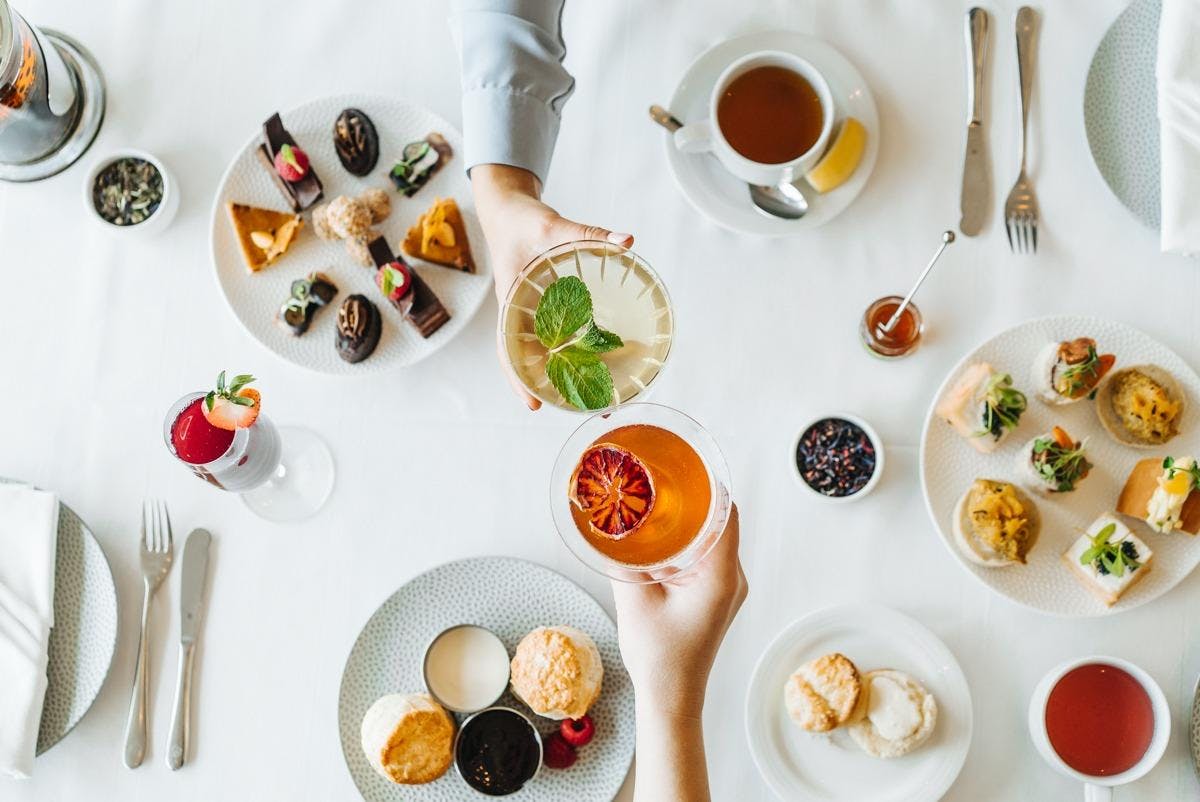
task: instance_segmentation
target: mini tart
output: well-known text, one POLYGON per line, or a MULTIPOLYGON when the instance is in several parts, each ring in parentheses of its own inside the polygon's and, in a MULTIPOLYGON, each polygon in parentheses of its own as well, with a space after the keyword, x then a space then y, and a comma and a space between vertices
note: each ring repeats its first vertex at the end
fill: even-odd
POLYGON ((1186 396, 1181 385, 1169 372, 1156 365, 1143 364, 1112 372, 1098 388, 1095 406, 1100 423, 1109 435, 1118 442, 1131 447, 1148 449, 1166 444, 1178 434, 1179 425, 1186 412, 1186 396), (1164 419, 1162 411, 1152 407, 1143 411, 1148 418, 1136 418, 1144 422, 1144 432, 1135 431, 1127 425, 1125 416, 1117 408, 1116 404, 1127 382, 1146 384, 1137 374, 1161 388, 1169 403, 1176 406, 1175 414, 1164 419))
POLYGON ((526 635, 518 645, 511 663, 511 683, 513 691, 537 715, 553 719, 577 719, 585 715, 600 694, 603 677, 603 668, 599 652, 590 636, 573 626, 539 627, 526 635))
POLYGON ((229 202, 227 206, 229 217, 246 265, 251 272, 256 272, 273 263, 286 252, 303 226, 303 220, 300 215, 259 208, 237 203, 229 202))
POLYGON ((396 784, 412 785, 429 783, 441 777, 453 762, 454 723, 450 715, 427 694, 390 694, 377 699, 365 713, 361 726, 361 744, 367 761, 382 777, 396 784))
POLYGON ((465 225, 460 211, 453 198, 444 199, 438 198, 408 231, 401 248, 407 255, 436 264, 474 273, 476 269, 470 248, 465 225))
MULTIPOLYGON (((955 544, 963 555, 970 561, 976 564, 988 567, 1004 567, 1016 564, 1023 564, 1023 560, 1014 560, 980 542, 974 531, 974 525, 970 512, 969 503, 974 481, 957 503, 954 514, 953 525, 955 544)), ((983 479, 975 480, 1010 486, 1018 501, 1024 509, 1029 530, 1022 557, 1028 554, 1036 544, 1040 530, 1040 514, 1034 503, 1018 486, 996 480, 983 479)))

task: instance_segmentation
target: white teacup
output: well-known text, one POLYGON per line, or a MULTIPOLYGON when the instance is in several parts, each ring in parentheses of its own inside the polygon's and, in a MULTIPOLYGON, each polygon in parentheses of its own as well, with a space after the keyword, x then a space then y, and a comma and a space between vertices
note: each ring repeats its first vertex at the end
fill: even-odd
POLYGON ((813 65, 796 55, 780 51, 759 51, 745 56, 731 63, 722 73, 714 85, 710 98, 708 119, 687 124, 674 133, 674 144, 682 152, 712 152, 729 172, 748 183, 767 186, 793 182, 811 169, 823 154, 830 137, 836 112, 831 91, 826 81, 813 65), (728 85, 736 78, 753 69, 766 66, 779 66, 799 74, 813 87, 820 101, 823 116, 821 132, 816 141, 807 151, 787 162, 772 164, 756 162, 742 155, 730 145, 717 124, 717 107, 728 85))
POLYGON ((1071 660, 1056 667, 1043 678, 1035 689, 1029 706, 1029 728, 1034 745, 1045 761, 1060 773, 1084 783, 1084 802, 1112 802, 1112 787, 1132 783, 1145 775, 1161 760, 1168 743, 1171 726, 1170 710, 1163 691, 1150 675, 1135 665, 1119 658, 1098 655, 1071 660), (1074 669, 1089 664, 1109 665, 1124 670, 1140 684, 1150 699, 1154 717, 1154 731, 1150 742, 1140 761, 1125 772, 1109 776, 1095 776, 1082 773, 1066 764, 1051 745, 1045 722, 1045 711, 1050 694, 1061 678, 1074 669))

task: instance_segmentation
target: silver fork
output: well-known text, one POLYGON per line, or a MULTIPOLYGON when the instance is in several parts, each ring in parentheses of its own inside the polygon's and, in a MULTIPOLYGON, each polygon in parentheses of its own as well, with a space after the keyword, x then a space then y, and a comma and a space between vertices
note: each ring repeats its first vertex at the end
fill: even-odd
POLYGON ((1037 200, 1033 187, 1026 173, 1026 145, 1029 101, 1033 74, 1033 41, 1036 18, 1035 13, 1030 7, 1024 6, 1019 9, 1016 16, 1016 37, 1020 90, 1021 122, 1020 153, 1020 171, 1017 180, 1009 194, 1005 204, 1005 226, 1010 248, 1013 252, 1025 254, 1036 253, 1039 215, 1037 200))
POLYGON ((126 767, 135 768, 144 760, 147 738, 146 712, 148 704, 148 619, 151 601, 156 590, 171 568, 173 556, 172 532, 166 504, 161 501, 148 500, 143 503, 140 559, 144 590, 140 639, 132 694, 126 729, 124 760, 126 767))

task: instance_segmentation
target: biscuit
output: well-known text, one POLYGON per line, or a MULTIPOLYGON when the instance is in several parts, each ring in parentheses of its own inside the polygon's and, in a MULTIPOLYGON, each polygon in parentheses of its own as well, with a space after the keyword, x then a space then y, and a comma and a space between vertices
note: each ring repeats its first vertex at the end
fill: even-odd
POLYGON ((868 671, 862 678, 864 696, 868 697, 864 717, 849 726, 850 737, 868 754, 877 758, 888 759, 902 756, 914 750, 928 739, 936 726, 938 714, 936 700, 922 685, 906 673, 889 669, 868 671))
POLYGON ((394 783, 407 785, 428 783, 441 777, 453 762, 454 723, 448 713, 427 694, 390 694, 380 698, 366 711, 361 726, 361 744, 368 762, 380 775, 394 783))
POLYGON ((858 670, 852 661, 840 653, 830 653, 802 665, 794 672, 784 687, 785 705, 792 720, 803 729, 814 732, 827 732, 847 722, 854 712, 862 690, 862 685, 858 670))
POLYGON ((540 627, 526 635, 518 645, 511 663, 511 683, 514 693, 538 715, 554 719, 578 719, 586 713, 599 695, 602 686, 603 668, 600 655, 593 641, 586 633, 569 626, 540 627))

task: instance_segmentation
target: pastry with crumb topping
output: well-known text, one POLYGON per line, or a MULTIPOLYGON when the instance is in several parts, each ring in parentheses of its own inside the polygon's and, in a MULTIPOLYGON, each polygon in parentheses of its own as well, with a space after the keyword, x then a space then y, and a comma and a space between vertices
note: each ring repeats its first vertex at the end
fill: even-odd
POLYGON ((511 684, 514 692, 535 714, 552 719, 577 719, 585 715, 600 694, 603 677, 603 668, 600 654, 591 637, 581 630, 568 626, 538 627, 525 636, 518 645, 511 663, 511 684))
POLYGON ((405 785, 425 784, 442 777, 453 761, 454 723, 450 715, 427 694, 390 694, 377 699, 365 713, 361 726, 361 744, 368 762, 380 775, 394 783, 405 785))

